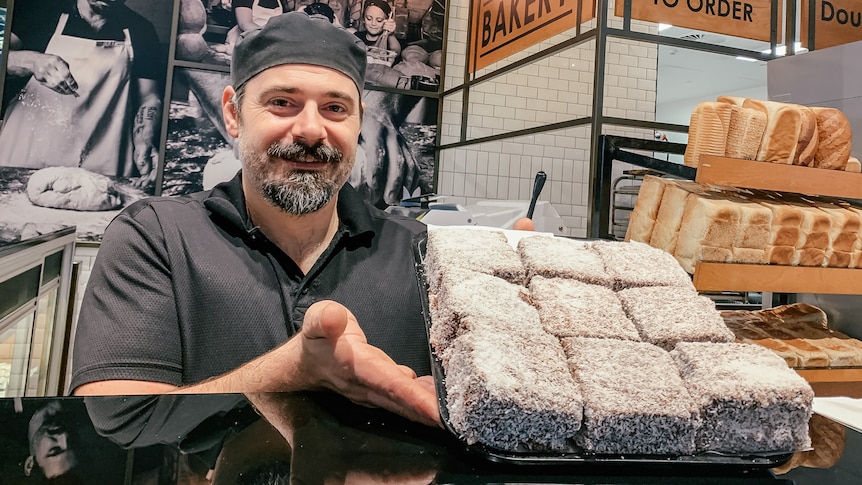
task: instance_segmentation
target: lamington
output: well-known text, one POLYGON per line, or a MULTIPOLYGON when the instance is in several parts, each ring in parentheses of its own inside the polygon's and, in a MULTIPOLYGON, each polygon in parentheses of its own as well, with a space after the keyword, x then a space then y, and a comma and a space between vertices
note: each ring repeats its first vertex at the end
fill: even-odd
POLYGON ((505 451, 566 451, 571 449, 574 438, 581 426, 583 411, 579 389, 569 370, 559 340, 546 333, 532 335, 529 341, 514 339, 512 335, 489 326, 477 326, 463 333, 453 342, 451 356, 446 374, 447 409, 451 426, 468 444, 482 443, 505 451))
POLYGON ((580 386, 584 404, 584 420, 576 441, 587 453, 604 454, 688 455, 694 454, 696 433, 701 423, 697 408, 680 376, 670 355, 664 350, 648 343, 622 340, 570 337, 562 339, 563 347, 575 379, 580 386))
POLYGON ((598 253, 602 259, 606 271, 613 280, 613 286, 616 291, 634 287, 655 286, 673 286, 687 288, 694 288, 690 277, 671 254, 646 244, 634 241, 626 242, 601 240, 593 242, 592 246, 598 253))
POLYGON ((433 299, 434 303, 430 309, 431 323, 429 334, 429 340, 437 356, 445 366, 448 360, 449 348, 453 340, 464 331, 477 327, 489 327, 505 335, 511 335, 512 343, 521 338, 530 339, 538 335, 545 334, 536 308, 526 301, 526 288, 487 274, 457 269, 443 272, 439 291, 433 299))
POLYGON ((605 270, 604 263, 598 253, 593 250, 590 242, 557 237, 533 236, 522 238, 518 243, 517 248, 527 273, 528 282, 535 275, 550 278, 565 278, 578 280, 586 283, 611 287, 614 281, 605 270))
POLYGON ((788 367, 783 359, 768 349, 754 344, 736 343, 686 343, 679 343, 670 354, 676 363, 685 385, 700 409, 703 421, 697 440, 698 450, 738 454, 784 451, 789 452, 801 450, 809 446, 808 423, 811 413, 814 394, 809 384, 800 376, 788 367))
POLYGON ((455 226, 429 229, 426 244, 426 252, 423 264, 429 289, 432 293, 436 293, 443 272, 452 268, 460 268, 489 274, 506 280, 514 284, 523 285, 525 277, 525 271, 517 251, 510 245, 503 231, 460 228, 455 226))
POLYGON ((698 295, 694 289, 684 289, 677 287, 656 286, 648 287, 628 288, 617 293, 625 311, 636 327, 642 340, 671 351, 679 341, 704 342, 732 342, 736 339, 733 332, 728 329, 713 302, 709 298, 698 295))
POLYGON ((617 296, 611 289, 603 286, 593 285, 570 279, 535 276, 529 282, 530 299, 538 311, 544 330, 557 337, 576 337, 614 338, 640 341, 637 329, 625 313, 617 296))

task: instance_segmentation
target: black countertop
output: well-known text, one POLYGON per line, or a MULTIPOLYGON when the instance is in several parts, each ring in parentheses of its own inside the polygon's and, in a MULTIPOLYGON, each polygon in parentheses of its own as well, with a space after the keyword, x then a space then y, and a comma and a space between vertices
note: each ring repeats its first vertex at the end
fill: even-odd
POLYGON ((815 414, 810 426, 814 450, 794 455, 786 464, 774 469, 757 466, 697 465, 616 462, 612 464, 583 462, 550 466, 523 465, 495 462, 468 449, 448 432, 412 423, 384 411, 359 407, 332 393, 217 395, 91 398, 32 398, 0 399, 0 484, 37 483, 43 461, 45 470, 68 468, 71 461, 76 483, 224 484, 247 483, 411 483, 482 484, 490 483, 625 484, 725 483, 754 484, 833 484, 862 483, 862 434, 815 414))

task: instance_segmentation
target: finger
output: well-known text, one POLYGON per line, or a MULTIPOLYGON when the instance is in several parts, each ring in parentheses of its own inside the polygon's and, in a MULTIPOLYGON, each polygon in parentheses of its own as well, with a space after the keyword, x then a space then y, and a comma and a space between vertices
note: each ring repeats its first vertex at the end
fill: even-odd
POLYGON ((72 91, 77 92, 79 86, 74 77, 69 73, 66 78, 66 83, 72 91))
POLYGON ((368 396, 374 406, 381 407, 408 419, 428 425, 438 427, 442 425, 439 414, 439 407, 435 392, 428 388, 427 384, 415 379, 398 379, 393 382, 388 395, 372 394, 368 396))
POLYGON ((303 327, 302 331, 306 338, 314 339, 317 338, 322 338, 334 340, 343 335, 348 322, 350 315, 349 311, 343 306, 333 301, 324 300, 313 304, 307 311, 303 323, 303 327))
POLYGON ((417 377, 415 371, 411 368, 407 366, 403 365, 398 365, 399 368, 405 376, 411 379, 416 379, 417 377))

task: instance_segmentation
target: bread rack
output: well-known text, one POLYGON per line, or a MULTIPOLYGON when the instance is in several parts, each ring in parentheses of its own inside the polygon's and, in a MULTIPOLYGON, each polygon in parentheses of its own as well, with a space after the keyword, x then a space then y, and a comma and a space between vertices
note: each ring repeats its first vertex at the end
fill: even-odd
MULTIPOLYGON (((693 282, 698 291, 755 291, 779 293, 813 293, 855 295, 862 295, 862 268, 836 268, 705 262, 696 263, 693 282)), ((701 156, 695 179, 698 183, 836 197, 847 199, 862 199, 862 174, 839 171, 710 156, 701 156)), ((862 368, 795 369, 803 377, 811 384, 818 396, 846 396, 862 398, 862 368)))
MULTIPOLYGON (((712 262, 697 262, 695 268, 693 284, 700 291, 755 291, 779 293, 807 293, 862 294, 862 269, 768 265, 712 262)), ((695 178, 696 182, 707 184, 853 199, 862 199, 862 174, 815 168, 727 158, 704 155, 700 160, 695 178)))

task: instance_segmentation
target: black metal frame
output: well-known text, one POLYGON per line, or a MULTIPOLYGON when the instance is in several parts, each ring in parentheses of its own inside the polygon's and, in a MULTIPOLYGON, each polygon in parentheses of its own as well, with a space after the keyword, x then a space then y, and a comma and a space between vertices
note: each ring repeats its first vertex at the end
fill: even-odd
POLYGON ((632 138, 610 135, 599 135, 597 163, 592 205, 597 211, 593 213, 588 230, 588 237, 609 239, 613 237, 610 232, 612 177, 613 162, 616 160, 684 179, 695 179, 696 169, 676 163, 663 160, 632 152, 627 150, 642 150, 672 154, 684 154, 686 145, 682 144, 632 138))

